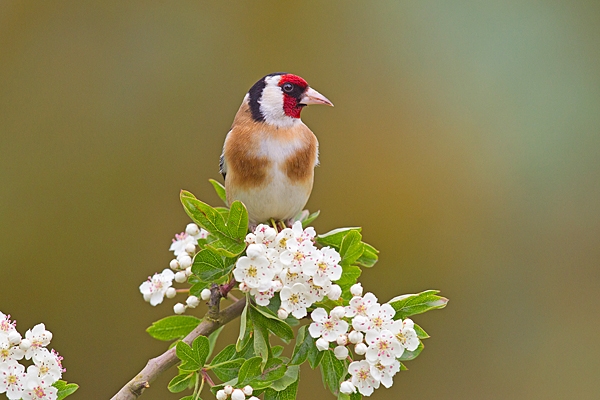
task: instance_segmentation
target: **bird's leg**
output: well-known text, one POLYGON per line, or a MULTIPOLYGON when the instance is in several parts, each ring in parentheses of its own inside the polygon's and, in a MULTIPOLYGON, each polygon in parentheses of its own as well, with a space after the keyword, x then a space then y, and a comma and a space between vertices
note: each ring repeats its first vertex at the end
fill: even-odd
POLYGON ((280 225, 281 229, 279 230, 282 230, 288 227, 289 227, 293 226, 289 224, 289 220, 288 222, 285 222, 281 220, 279 221, 278 221, 280 225))
POLYGON ((272 218, 270 218, 269 222, 272 227, 278 232, 281 231, 278 228, 277 222, 272 218))

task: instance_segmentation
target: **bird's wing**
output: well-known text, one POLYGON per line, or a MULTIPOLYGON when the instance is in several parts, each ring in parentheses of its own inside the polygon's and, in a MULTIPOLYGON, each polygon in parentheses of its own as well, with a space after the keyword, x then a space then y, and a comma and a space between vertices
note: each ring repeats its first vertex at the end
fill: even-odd
MULTIPOLYGON (((225 157, 225 146, 223 146, 223 151, 220 157, 219 168, 219 170, 225 180, 226 177, 227 169, 227 165, 225 157)), ((226 136, 225 141, 226 141, 231 131, 231 129, 226 136)))
POLYGON ((220 157, 219 168, 219 170, 225 180, 226 177, 226 168, 225 157, 223 153, 220 157))

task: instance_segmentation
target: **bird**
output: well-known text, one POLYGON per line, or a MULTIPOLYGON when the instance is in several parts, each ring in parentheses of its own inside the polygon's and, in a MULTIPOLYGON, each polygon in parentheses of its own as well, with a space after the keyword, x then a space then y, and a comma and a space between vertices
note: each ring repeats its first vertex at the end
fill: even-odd
POLYGON ((318 140, 312 131, 302 122, 300 115, 305 106, 315 104, 333 106, 332 102, 313 88, 302 77, 289 73, 280 72, 267 75, 257 81, 246 94, 241 105, 234 118, 232 126, 226 136, 220 161, 220 171, 225 181, 226 199, 229 206, 237 199, 244 204, 248 212, 250 226, 271 221, 280 221, 290 226, 293 218, 302 211, 307 202, 312 190, 314 177, 314 169, 318 164, 318 140))

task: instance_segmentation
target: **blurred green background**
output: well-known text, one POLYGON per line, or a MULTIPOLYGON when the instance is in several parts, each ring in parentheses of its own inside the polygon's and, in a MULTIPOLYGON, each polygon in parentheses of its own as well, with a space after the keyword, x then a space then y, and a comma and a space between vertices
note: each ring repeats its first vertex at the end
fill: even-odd
MULTIPOLYGON (((65 357, 66 379, 82 385, 74 399, 107 399, 140 370, 147 360, 167 348, 143 332, 155 320, 171 314, 172 300, 154 308, 144 302, 137 288, 148 276, 168 266, 170 239, 189 222, 177 198, 182 187, 215 206, 220 204, 207 180, 218 177, 218 161, 224 137, 247 89, 260 77, 275 70, 297 73, 336 104, 336 108, 309 107, 302 116, 319 138, 321 162, 308 208, 323 212, 315 225, 319 233, 343 226, 363 226, 364 239, 381 250, 380 263, 363 273, 363 285, 384 301, 395 295, 435 288, 451 299, 447 308, 414 318, 431 336, 422 355, 396 377, 394 388, 376 390, 373 399, 590 399, 599 397, 600 341, 600 2, 494 1, 170 2, 75 1, 34 2, 0 1, 0 310, 13 315, 21 332, 41 321, 54 333, 53 346, 65 357)), ((333 398, 323 389, 318 373, 303 369, 300 398, 333 398)), ((164 387, 176 371, 170 371, 142 396, 146 399, 176 399, 164 387)), ((223 343, 235 335, 237 322, 227 330, 223 343)))

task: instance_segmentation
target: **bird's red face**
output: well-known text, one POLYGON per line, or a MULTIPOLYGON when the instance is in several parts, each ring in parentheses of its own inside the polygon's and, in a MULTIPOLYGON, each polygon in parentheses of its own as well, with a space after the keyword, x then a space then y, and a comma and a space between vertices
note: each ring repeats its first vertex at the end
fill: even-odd
POLYGON ((248 99, 250 107, 254 120, 280 126, 290 126, 300 118, 300 113, 305 105, 316 104, 334 105, 327 98, 315 90, 309 87, 308 83, 302 78, 294 74, 280 73, 274 73, 266 76, 260 80, 252 87, 248 93, 248 99))
POLYGON ((286 74, 280 77, 279 86, 283 92, 283 110, 286 115, 293 118, 300 118, 300 114, 305 104, 300 103, 300 100, 308 87, 308 83, 302 78, 296 75, 290 74, 286 74))

